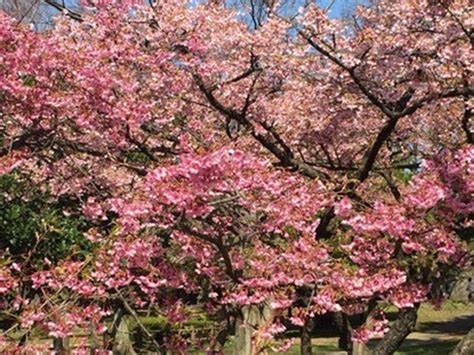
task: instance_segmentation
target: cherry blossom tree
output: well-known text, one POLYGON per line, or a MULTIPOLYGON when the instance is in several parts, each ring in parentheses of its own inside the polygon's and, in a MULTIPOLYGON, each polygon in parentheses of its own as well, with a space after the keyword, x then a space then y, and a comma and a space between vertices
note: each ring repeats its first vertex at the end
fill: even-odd
MULTIPOLYGON (((35 328, 58 340, 81 331, 93 339, 104 333, 114 336, 126 327, 127 319, 134 321, 156 349, 184 352, 189 345, 219 352, 230 334, 235 334, 235 352, 243 355, 288 347, 283 334, 291 327, 301 328, 303 353, 311 353, 310 332, 312 320, 327 313, 332 315, 344 336, 343 346, 381 336, 373 351, 377 354, 392 354, 414 327, 419 302, 441 304, 455 275, 469 262, 469 255, 458 233, 472 226, 473 163, 471 50, 473 45, 472 6, 469 1, 378 1, 368 6, 360 6, 352 19, 329 19, 328 10, 309 2, 292 17, 283 16, 277 3, 267 6, 258 26, 250 27, 239 19, 239 10, 214 1, 191 5, 182 0, 145 5, 86 3, 82 14, 65 9, 53 28, 36 33, 3 14, 0 23, 0 133, 0 174, 11 175, 39 188, 51 202, 68 199, 62 213, 88 219, 85 235, 92 251, 31 264, 31 253, 5 251, 1 255, 0 284, 1 310, 9 322, 0 339, 2 351, 27 350, 42 346, 25 340, 35 328), (204 342, 180 331, 192 316, 192 309, 204 312, 218 330, 207 334, 204 342), (167 330, 156 338, 139 319, 143 309, 164 318, 167 330), (398 319, 389 326, 383 311, 391 304, 399 309, 398 319), (351 324, 351 315, 360 315, 362 326, 351 324), (22 329, 22 340, 13 341, 16 330, 22 329)), ((116 346, 105 341, 95 345, 102 350, 116 346)))

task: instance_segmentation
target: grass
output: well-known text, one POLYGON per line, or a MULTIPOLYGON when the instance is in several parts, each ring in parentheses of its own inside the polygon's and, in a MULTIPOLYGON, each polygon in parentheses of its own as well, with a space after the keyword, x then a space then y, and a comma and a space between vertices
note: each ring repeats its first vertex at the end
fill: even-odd
POLYGON ((468 314, 474 315, 474 304, 467 304, 456 302, 451 301, 447 301, 439 310, 435 309, 432 305, 426 304, 422 304, 418 312, 418 322, 421 323, 438 322, 442 322, 451 320, 455 318, 464 316, 468 314))
MULTIPOLYGON (((312 349, 314 354, 323 354, 328 352, 332 352, 341 351, 337 346, 327 345, 313 345, 312 349)), ((284 354, 293 355, 301 354, 299 345, 294 345, 284 354)))
MULTIPOLYGON (((418 322, 422 323, 435 322, 441 322, 450 320, 468 314, 474 314, 474 304, 469 304, 447 300, 440 309, 435 309, 432 305, 425 303, 422 304, 418 312, 418 322)), ((386 309, 386 311, 389 316, 396 317, 397 311, 396 307, 392 306, 386 309)))

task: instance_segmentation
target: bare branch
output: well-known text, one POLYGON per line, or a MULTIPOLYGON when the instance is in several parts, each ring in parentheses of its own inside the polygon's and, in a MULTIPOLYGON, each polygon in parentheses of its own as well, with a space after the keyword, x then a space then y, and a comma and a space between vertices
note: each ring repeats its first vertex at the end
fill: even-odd
POLYGON ((220 102, 206 85, 198 74, 193 74, 193 77, 200 90, 204 95, 212 107, 220 113, 229 119, 234 120, 241 124, 251 132, 252 136, 277 158, 283 166, 292 168, 301 171, 302 174, 311 178, 322 177, 327 175, 313 168, 307 164, 295 158, 290 148, 286 145, 278 134, 266 123, 260 123, 265 130, 270 133, 268 135, 264 135, 257 132, 250 121, 247 118, 245 114, 249 106, 244 106, 244 110, 240 111, 227 107, 220 102))
POLYGON ((46 4, 47 4, 53 7, 58 10, 58 11, 63 12, 69 17, 74 20, 79 22, 83 22, 83 18, 82 18, 81 14, 78 13, 73 11, 62 5, 53 0, 44 0, 46 4))
POLYGON ((155 350, 161 351, 161 347, 159 343, 156 341, 154 337, 150 332, 143 324, 137 314, 125 298, 121 295, 120 291, 117 288, 115 289, 118 295, 118 297, 123 304, 128 313, 130 313, 137 323, 137 324, 140 328, 150 340, 153 344, 155 346, 155 350))

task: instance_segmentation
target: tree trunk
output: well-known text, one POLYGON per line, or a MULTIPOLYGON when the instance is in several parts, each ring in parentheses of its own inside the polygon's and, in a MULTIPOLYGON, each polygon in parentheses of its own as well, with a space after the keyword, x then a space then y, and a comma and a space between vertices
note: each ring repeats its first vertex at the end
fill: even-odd
POLYGON ((137 330, 136 328, 136 331, 133 337, 133 343, 137 351, 141 352, 144 346, 144 336, 143 331, 139 326, 137 330))
POLYGON ((464 336, 462 340, 458 343, 456 347, 451 354, 452 355, 469 355, 474 354, 474 328, 472 328, 469 333, 464 336))
POLYGON ((222 352, 231 330, 228 322, 226 322, 222 328, 218 333, 213 344, 212 343, 211 352, 214 353, 214 352, 218 353, 222 352))
POLYGON ((347 315, 346 315, 341 312, 333 313, 333 318, 335 326, 339 329, 339 334, 338 345, 340 349, 345 350, 350 354, 352 353, 352 326, 351 326, 347 315))
POLYGON ((307 320, 302 328, 301 335, 301 355, 311 355, 312 353, 312 346, 311 333, 312 327, 311 320, 307 320))
POLYGON ((252 336, 254 332, 267 323, 271 322, 273 317, 273 313, 271 308, 267 303, 262 306, 251 305, 249 306, 244 306, 241 311, 241 315, 236 319, 235 326, 235 344, 233 352, 234 355, 255 355, 258 351, 252 341, 252 336))
POLYGON ((404 340, 413 330, 415 326, 417 318, 417 312, 420 304, 416 304, 415 307, 411 308, 401 309, 398 317, 396 321, 391 326, 389 331, 380 341, 373 350, 373 355, 390 355, 394 353, 400 346, 404 340))

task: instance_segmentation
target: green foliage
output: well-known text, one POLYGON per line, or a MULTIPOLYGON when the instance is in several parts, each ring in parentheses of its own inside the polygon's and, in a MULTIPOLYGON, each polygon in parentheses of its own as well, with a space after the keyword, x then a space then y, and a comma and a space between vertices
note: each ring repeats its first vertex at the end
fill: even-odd
POLYGON ((53 262, 72 254, 79 257, 90 250, 91 245, 83 235, 88 226, 86 220, 78 214, 73 212, 79 208, 79 202, 63 198, 59 200, 52 199, 45 193, 31 186, 28 181, 14 174, 0 176, 0 250, 8 250, 13 257, 21 256, 26 257, 31 253, 30 261, 34 263, 42 262, 45 257, 53 262))
POLYGON ((37 82, 35 77, 31 75, 27 74, 23 75, 22 74, 21 79, 22 81, 25 86, 31 87, 35 86, 37 82))
POLYGON ((407 183, 408 183, 415 174, 416 172, 412 170, 408 169, 399 169, 394 171, 393 175, 396 181, 399 181, 406 184, 407 183))
POLYGON ((131 151, 127 153, 127 161, 133 162, 136 163, 147 164, 149 161, 149 157, 144 153, 140 151, 131 151))

